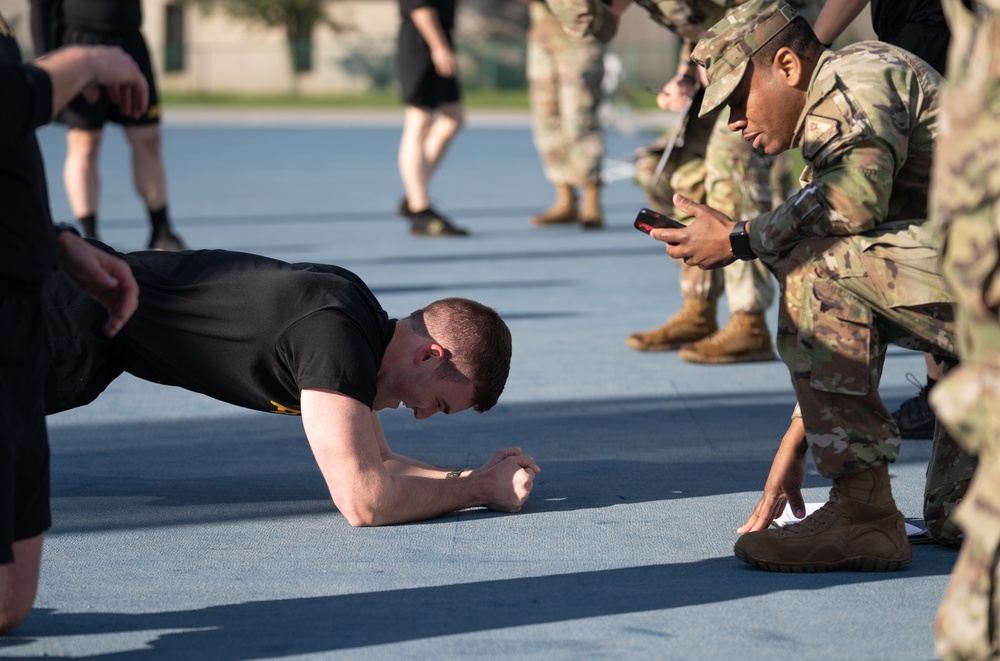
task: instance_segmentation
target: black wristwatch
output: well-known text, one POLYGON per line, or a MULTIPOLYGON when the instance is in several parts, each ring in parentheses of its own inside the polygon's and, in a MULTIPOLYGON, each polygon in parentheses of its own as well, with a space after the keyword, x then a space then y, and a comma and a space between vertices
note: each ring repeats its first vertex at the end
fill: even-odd
POLYGON ((735 225, 730 235, 731 252, 737 258, 744 261, 756 259, 758 257, 752 251, 750 243, 750 238, 746 230, 746 221, 738 221, 735 225))

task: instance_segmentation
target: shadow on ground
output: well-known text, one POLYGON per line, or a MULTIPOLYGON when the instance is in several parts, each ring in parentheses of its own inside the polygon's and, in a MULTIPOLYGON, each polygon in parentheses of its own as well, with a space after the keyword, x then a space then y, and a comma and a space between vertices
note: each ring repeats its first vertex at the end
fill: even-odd
MULTIPOLYGON (((916 562, 925 573, 910 569, 896 573, 797 575, 775 580, 775 575, 736 565, 731 558, 716 558, 694 562, 647 566, 348 595, 268 600, 180 611, 136 614, 110 613, 66 613, 42 610, 33 614, 32 627, 50 637, 142 631, 187 630, 163 633, 144 650, 130 650, 119 656, 139 659, 208 658, 223 660, 315 653, 475 632, 632 613, 665 610, 741 599, 782 591, 810 591, 840 585, 885 582, 947 572, 939 562, 916 562)), ((31 642, 31 637, 7 638, 2 645, 14 646, 31 642)), ((934 547, 919 547, 914 554, 943 554, 945 550, 934 547)), ((116 654, 105 654, 104 659, 118 658, 116 654)))

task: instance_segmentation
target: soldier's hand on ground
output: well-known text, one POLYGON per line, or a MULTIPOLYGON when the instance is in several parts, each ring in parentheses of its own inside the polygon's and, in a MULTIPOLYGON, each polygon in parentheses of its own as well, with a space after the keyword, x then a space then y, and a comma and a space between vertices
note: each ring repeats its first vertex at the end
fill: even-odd
POLYGON ((681 260, 686 264, 705 269, 722 268, 734 262, 729 236, 733 228, 733 222, 725 215, 705 205, 699 204, 676 193, 672 199, 677 209, 695 218, 685 229, 654 229, 649 236, 667 244, 666 251, 670 256, 681 260))
POLYGON ((118 333, 138 307, 138 286, 128 265, 121 260, 88 244, 72 232, 62 232, 59 236, 60 253, 59 258, 59 268, 78 288, 102 304, 109 311, 109 318, 105 328, 106 334, 111 337, 118 333))
POLYGON ((765 486, 763 494, 748 520, 736 531, 740 534, 762 530, 769 526, 773 520, 781 515, 786 505, 790 505, 792 512, 796 517, 801 518, 806 514, 804 501, 801 492, 805 477, 807 444, 802 419, 795 417, 785 434, 773 461, 765 486))
POLYGON ((482 469, 492 481, 493 485, 492 491, 494 495, 487 503, 488 508, 495 511, 510 512, 516 512, 520 510, 527 499, 533 486, 534 475, 540 470, 531 456, 517 454, 507 456, 488 468, 482 469))

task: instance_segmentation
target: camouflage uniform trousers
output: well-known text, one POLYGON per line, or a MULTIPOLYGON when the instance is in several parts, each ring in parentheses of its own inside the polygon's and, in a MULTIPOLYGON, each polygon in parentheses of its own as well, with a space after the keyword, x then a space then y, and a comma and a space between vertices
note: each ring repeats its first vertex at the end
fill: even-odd
MULTIPOLYGON (((789 369, 805 427, 807 440, 817 472, 831 480, 895 461, 900 448, 900 435, 878 392, 886 346, 890 343, 937 356, 950 368, 955 362, 953 306, 938 269, 938 251, 915 239, 909 230, 806 241, 770 264, 782 285, 777 340, 778 352, 789 369)), ((962 450, 942 426, 938 425, 928 466, 924 497, 924 519, 930 532, 939 543, 956 545, 961 535, 950 516, 968 487, 976 460, 962 450)))
POLYGON ((957 343, 961 364, 936 386, 930 400, 943 424, 950 429, 965 449, 979 456, 979 464, 967 496, 956 512, 956 520, 965 532, 965 540, 937 617, 935 632, 937 652, 943 659, 982 659, 1000 656, 1000 398, 1000 121, 1000 2, 981 2, 978 15, 965 9, 960 2, 944 3, 952 34, 949 62, 950 77, 942 102, 942 135, 936 147, 932 194, 932 219, 948 235, 942 262, 943 273, 956 296, 957 343))
MULTIPOLYGON (((697 202, 707 204, 736 220, 749 220, 771 209, 785 199, 790 190, 790 162, 787 155, 775 157, 755 152, 739 135, 727 129, 728 109, 701 119, 689 115, 680 140, 671 154, 660 178, 654 185, 652 176, 664 150, 655 148, 638 158, 636 164, 636 181, 655 210, 686 223, 693 219, 677 212, 672 203, 673 192, 677 192, 697 202)), ((721 270, 705 270, 681 264, 680 290, 683 297, 715 302, 726 291, 730 313, 762 313, 770 307, 775 295, 775 285, 767 269, 761 263, 739 261, 721 270)), ((692 114, 700 104, 700 97, 695 97, 692 114)), ((664 138, 659 144, 667 144, 664 138)))
POLYGON ((597 112, 601 96, 601 83, 604 73, 604 46, 593 37, 576 39, 567 34, 544 2, 532 1, 529 7, 531 23, 528 35, 527 72, 530 105, 532 110, 534 143, 541 158, 546 178, 554 184, 566 184, 574 186, 595 185, 599 183, 601 162, 604 152, 603 138, 597 112))

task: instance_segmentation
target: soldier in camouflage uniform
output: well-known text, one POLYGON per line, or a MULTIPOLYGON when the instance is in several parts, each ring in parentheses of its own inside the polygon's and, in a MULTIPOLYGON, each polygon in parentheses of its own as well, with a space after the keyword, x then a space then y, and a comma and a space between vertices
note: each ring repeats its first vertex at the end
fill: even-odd
POLYGON ((938 416, 968 451, 978 454, 979 465, 965 499, 954 516, 965 532, 965 540, 936 620, 937 652, 942 659, 983 659, 1000 657, 1000 569, 1000 355, 1000 247, 1000 122, 996 119, 1000 97, 1000 1, 979 0, 974 13, 957 0, 944 2, 953 37, 949 55, 950 76, 942 102, 941 138, 938 143, 933 174, 932 221, 948 238, 942 261, 944 275, 956 296, 957 338, 962 365, 948 373, 929 396, 938 416))
POLYGON ((577 38, 566 33, 547 5, 540 0, 532 0, 529 4, 530 25, 527 49, 527 74, 533 121, 534 142, 541 158, 545 174, 556 190, 556 201, 553 207, 531 219, 535 226, 578 222, 586 229, 596 229, 604 226, 600 200, 600 167, 604 151, 603 138, 597 114, 604 68, 603 62, 604 48, 602 43, 592 36, 577 38), (576 190, 579 186, 583 192, 582 207, 578 209, 576 190))
MULTIPOLYGON (((887 43, 863 42, 832 53, 819 43, 808 24, 784 1, 750 0, 708 31, 692 55, 706 66, 709 81, 702 112, 729 104, 731 129, 771 155, 800 146, 806 164, 801 191, 773 211, 736 226, 723 214, 675 195, 674 203, 696 218, 686 230, 654 230, 671 256, 703 268, 718 268, 738 259, 762 259, 781 284, 778 348, 791 373, 799 413, 779 447, 763 494, 734 548, 738 558, 763 569, 797 572, 848 569, 883 572, 908 565, 912 551, 889 484, 888 466, 899 454, 899 431, 877 392, 887 343, 929 352, 950 364, 955 363, 953 304, 939 269, 941 235, 924 225, 941 77, 922 60, 887 43), (829 502, 802 522, 779 529, 765 529, 787 501, 800 517, 804 512, 801 491, 807 449, 819 473, 833 481, 829 502)), ((932 535, 941 543, 957 544, 960 534, 948 517, 967 487, 975 462, 938 426, 925 489, 925 520, 932 535)))
MULTIPOLYGON (((664 150, 652 148, 636 159, 636 181, 646 193, 651 208, 685 222, 684 216, 669 202, 674 191, 696 200, 702 194, 710 205, 738 219, 749 219, 772 208, 774 197, 770 175, 775 157, 756 153, 726 130, 724 111, 698 119, 697 68, 689 59, 690 49, 705 30, 743 0, 635 0, 654 21, 670 30, 683 40, 679 71, 658 100, 664 109, 678 110, 677 104, 694 95, 688 120, 661 176, 654 182, 653 173, 664 150)), ((661 326, 649 331, 632 333, 627 339, 628 346, 641 351, 664 351, 680 349, 680 358, 695 363, 730 363, 775 360, 765 314, 775 297, 774 283, 763 265, 734 264, 722 273, 708 273, 682 266, 680 287, 683 300, 682 308, 661 326), (725 290, 731 315, 727 324, 721 330, 717 324, 717 302, 725 290)), ((628 3, 615 2, 608 6, 599 0, 548 0, 554 14, 576 35, 595 35, 609 40, 617 24, 617 16, 628 3)), ((799 4, 807 4, 819 6, 812 0, 794 0, 799 4)), ((783 199, 788 189, 780 189, 776 197, 783 199)))

